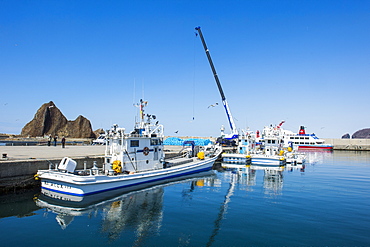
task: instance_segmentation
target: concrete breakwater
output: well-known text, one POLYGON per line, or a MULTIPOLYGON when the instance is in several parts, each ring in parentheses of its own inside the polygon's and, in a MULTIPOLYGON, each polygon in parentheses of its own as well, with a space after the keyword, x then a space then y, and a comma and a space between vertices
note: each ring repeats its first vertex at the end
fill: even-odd
POLYGON ((325 138, 325 143, 330 144, 332 144, 334 150, 344 150, 363 151, 370 151, 370 139, 335 139, 325 138))

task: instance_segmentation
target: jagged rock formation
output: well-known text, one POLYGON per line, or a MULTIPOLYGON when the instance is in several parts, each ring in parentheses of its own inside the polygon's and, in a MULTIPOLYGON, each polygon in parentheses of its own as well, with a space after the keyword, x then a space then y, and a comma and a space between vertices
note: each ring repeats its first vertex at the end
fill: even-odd
POLYGON ((355 132, 352 136, 353 139, 370 139, 370 128, 364 128, 366 129, 362 129, 355 132))
POLYGON ((97 137, 101 136, 100 135, 105 133, 104 129, 100 128, 96 130, 95 129, 94 133, 96 136, 97 137))
POLYGON ((350 139, 350 137, 349 133, 348 133, 344 135, 340 138, 345 139, 350 139))
POLYGON ((60 137, 63 136, 73 138, 97 138, 92 130, 90 121, 84 117, 80 115, 77 119, 73 121, 69 121, 55 105, 51 100, 49 103, 45 103, 39 108, 34 117, 30 122, 26 124, 22 130, 21 135, 26 136, 34 137, 48 135, 56 135, 60 137))

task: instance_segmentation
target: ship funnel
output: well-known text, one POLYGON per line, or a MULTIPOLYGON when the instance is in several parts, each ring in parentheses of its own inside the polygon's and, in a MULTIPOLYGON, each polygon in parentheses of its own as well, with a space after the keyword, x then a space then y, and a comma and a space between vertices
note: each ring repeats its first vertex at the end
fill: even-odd
POLYGON ((306 134, 305 131, 305 127, 304 126, 300 126, 299 134, 303 134, 302 135, 306 134))

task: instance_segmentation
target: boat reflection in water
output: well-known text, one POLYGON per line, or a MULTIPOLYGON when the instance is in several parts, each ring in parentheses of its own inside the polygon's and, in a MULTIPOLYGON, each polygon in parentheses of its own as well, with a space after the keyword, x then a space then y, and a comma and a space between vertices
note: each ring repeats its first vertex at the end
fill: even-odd
POLYGON ((291 172, 298 169, 301 173, 305 171, 305 165, 298 165, 290 166, 292 165, 280 166, 274 166, 252 165, 246 165, 225 163, 221 163, 221 166, 226 170, 231 170, 230 176, 233 177, 229 180, 235 182, 239 184, 243 184, 247 186, 246 190, 251 190, 250 188, 256 185, 256 175, 257 171, 263 171, 263 186, 265 194, 270 195, 280 195, 283 187, 283 174, 284 170, 291 172))
POLYGON ((137 234, 137 242, 149 234, 159 232, 163 217, 163 209, 164 187, 178 183, 191 182, 191 189, 193 190, 198 186, 203 186, 212 183, 215 178, 215 174, 212 170, 186 177, 183 179, 135 191, 121 191, 119 195, 115 194, 108 198, 108 194, 104 194, 106 198, 98 197, 93 195, 84 197, 75 197, 48 191, 41 191, 45 194, 41 194, 35 204, 40 207, 57 214, 56 219, 63 230, 73 221, 75 216, 87 216, 102 215, 102 231, 108 234, 109 238, 114 239, 118 238, 122 231, 127 228, 134 229, 137 234))
POLYGON ((255 165, 249 167, 254 175, 256 170, 262 170, 264 171, 263 180, 263 186, 265 194, 270 195, 280 195, 283 187, 283 175, 284 167, 266 167, 255 165))

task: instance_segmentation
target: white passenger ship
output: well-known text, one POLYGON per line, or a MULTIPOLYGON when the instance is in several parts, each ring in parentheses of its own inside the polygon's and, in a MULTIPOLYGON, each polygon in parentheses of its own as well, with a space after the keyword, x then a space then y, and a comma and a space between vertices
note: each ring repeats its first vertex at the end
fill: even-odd
POLYGON ((304 126, 301 126, 299 132, 295 133, 291 131, 282 129, 281 127, 284 122, 283 120, 276 128, 278 129, 279 133, 282 137, 285 146, 292 144, 299 149, 311 149, 332 150, 334 145, 330 144, 326 144, 324 140, 319 138, 314 134, 306 134, 304 126))

